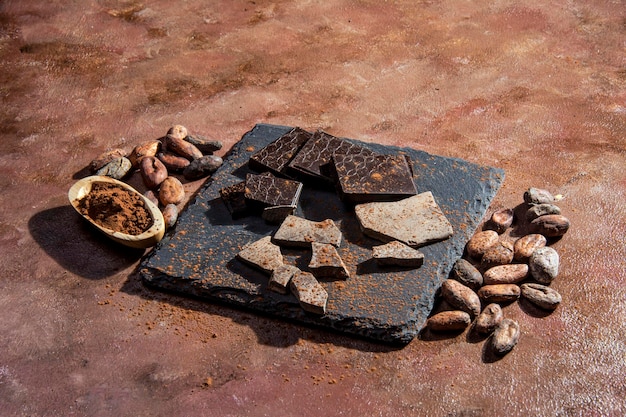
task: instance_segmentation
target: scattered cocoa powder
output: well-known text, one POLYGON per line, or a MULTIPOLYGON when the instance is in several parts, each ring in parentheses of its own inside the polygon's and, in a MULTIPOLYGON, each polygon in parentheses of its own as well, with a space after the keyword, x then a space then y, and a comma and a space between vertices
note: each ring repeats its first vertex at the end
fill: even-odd
POLYGON ((152 226, 153 220, 149 210, 146 208, 143 200, 138 194, 130 192, 117 185, 103 182, 94 182, 89 193, 79 201, 78 207, 80 212, 90 218, 100 226, 119 232, 131 235, 138 235, 144 232, 152 226))

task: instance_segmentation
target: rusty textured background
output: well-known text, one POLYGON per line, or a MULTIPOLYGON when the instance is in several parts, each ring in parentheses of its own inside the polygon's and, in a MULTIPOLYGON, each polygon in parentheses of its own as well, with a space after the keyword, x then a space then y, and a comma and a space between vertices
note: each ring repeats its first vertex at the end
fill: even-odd
MULTIPOLYGON (((29 416, 190 415, 219 416, 359 415, 480 416, 522 415, 615 416, 625 415, 626 213, 626 8, 623 1, 576 0, 540 1, 271 1, 63 1, 5 0, 0 3, 0 295, 0 408, 5 415, 29 416), (110 147, 132 148, 136 143, 160 137, 175 122, 224 142, 226 150, 257 122, 294 126, 382 144, 404 146, 505 169, 507 176, 490 210, 518 205, 526 188, 534 185, 564 196, 560 206, 573 223, 570 232, 554 246, 562 257, 561 273, 553 284, 565 300, 553 314, 541 317, 517 303, 505 308, 505 315, 519 321, 523 336, 511 354, 494 363, 483 355, 484 343, 462 336, 417 339, 401 350, 295 326, 209 304, 148 291, 131 275, 142 254, 113 246, 79 221, 65 195, 91 158, 110 147)), ((190 195, 203 183, 198 181, 185 185, 190 195)))

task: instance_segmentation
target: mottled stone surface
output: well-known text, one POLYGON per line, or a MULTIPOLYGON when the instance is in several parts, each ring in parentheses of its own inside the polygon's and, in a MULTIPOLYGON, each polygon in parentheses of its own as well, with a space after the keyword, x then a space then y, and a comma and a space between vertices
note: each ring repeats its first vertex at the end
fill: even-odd
MULTIPOLYGON (((153 287, 218 301, 295 321, 324 327, 385 342, 406 343, 414 337, 424 323, 432 307, 435 291, 446 277, 480 220, 503 179, 503 171, 479 166, 456 159, 445 158, 406 148, 401 149, 352 141, 360 146, 381 153, 396 153, 401 151, 409 155, 421 172, 416 182, 417 189, 430 190, 440 196, 442 210, 446 211, 450 223, 458 232, 445 241, 425 246, 421 250, 430 262, 415 270, 386 271, 371 263, 371 249, 380 242, 363 235, 354 213, 345 207, 334 192, 305 187, 300 198, 299 218, 317 222, 331 218, 345 238, 337 251, 351 274, 341 287, 321 282, 328 293, 326 313, 320 317, 308 316, 294 299, 268 290, 268 277, 234 259, 240 246, 276 233, 278 226, 266 224, 258 215, 233 220, 220 198, 219 190, 241 181, 247 170, 247 161, 251 154, 288 131, 288 127, 257 125, 234 146, 213 179, 198 195, 194 203, 180 216, 175 233, 166 237, 141 265, 140 272, 146 283, 153 287), (393 288, 383 282, 394 280, 393 288), (450 186, 449 178, 455 178, 454 186, 450 186)), ((296 262, 303 249, 294 249, 292 254, 285 253, 286 259, 296 262)))

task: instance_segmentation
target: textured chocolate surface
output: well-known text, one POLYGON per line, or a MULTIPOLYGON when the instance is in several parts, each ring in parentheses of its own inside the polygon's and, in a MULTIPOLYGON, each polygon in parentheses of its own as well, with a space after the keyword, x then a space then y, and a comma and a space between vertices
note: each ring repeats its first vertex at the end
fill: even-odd
POLYGON ((357 144, 331 135, 322 131, 316 131, 310 141, 309 139, 293 158, 287 168, 287 173, 295 177, 311 184, 318 185, 326 183, 331 183, 332 179, 323 168, 323 167, 331 162, 331 158, 335 153, 356 155, 361 154, 371 154, 372 151, 357 144))
MULTIPOLYGON (((343 234, 344 240, 337 250, 350 273, 350 278, 344 281, 323 282, 319 283, 328 293, 326 312, 322 317, 305 312, 293 296, 279 294, 268 289, 268 275, 234 259, 243 246, 275 232, 278 226, 267 224, 259 215, 234 220, 221 200, 218 190, 241 181, 247 170, 247 162, 252 153, 289 131, 289 127, 257 125, 236 144, 225 159, 223 165, 181 215, 174 233, 167 235, 141 264, 139 271, 145 282, 153 287, 220 302, 297 322, 391 343, 406 343, 415 337, 431 311, 436 290, 447 277, 455 261, 462 255, 465 244, 475 230, 503 180, 503 170, 480 166, 458 159, 446 158, 407 148, 398 148, 347 140, 375 152, 393 154, 404 152, 410 156, 416 168, 415 184, 420 191, 431 190, 456 232, 450 239, 420 248, 425 256, 425 263, 418 269, 400 270, 378 267, 372 257, 372 247, 381 243, 362 234, 354 213, 346 208, 334 191, 305 187, 299 202, 298 215, 314 221, 332 218, 343 234), (388 285, 391 279, 394 287, 388 285)), ((302 254, 304 249, 282 250, 286 262, 306 271, 308 258, 302 254)))
POLYGON ((244 195, 248 205, 262 209, 269 206, 296 206, 302 190, 303 184, 300 182, 277 177, 269 172, 261 174, 247 174, 245 184, 245 191, 244 195))
POLYGON ((337 189, 342 200, 354 204, 376 201, 386 201, 397 200, 417 194, 417 192, 409 164, 405 155, 386 155, 371 153, 335 153, 330 164, 336 183, 337 189))
POLYGON ((314 135, 296 126, 295 128, 283 135, 254 154, 250 157, 249 164, 250 168, 260 172, 268 170, 278 175, 285 173, 285 169, 291 160, 305 143, 314 135))
POLYGON ((231 216, 235 219, 251 214, 251 210, 248 206, 245 199, 245 180, 240 182, 223 188, 219 190, 221 198, 223 202, 231 214, 231 216))

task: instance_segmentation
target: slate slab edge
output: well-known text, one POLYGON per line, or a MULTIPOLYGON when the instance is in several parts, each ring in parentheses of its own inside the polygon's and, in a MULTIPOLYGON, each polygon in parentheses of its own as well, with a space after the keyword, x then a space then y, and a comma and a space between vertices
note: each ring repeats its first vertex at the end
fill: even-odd
MULTIPOLYGON (((183 273, 173 274, 168 271, 166 259, 160 253, 173 246, 176 234, 196 226, 198 212, 208 204, 217 204, 215 195, 218 190, 211 189, 215 183, 225 186, 238 182, 247 171, 242 165, 256 149, 250 148, 250 144, 266 141, 268 137, 276 138, 289 131, 292 127, 258 124, 224 156, 224 164, 205 184, 181 215, 177 225, 144 259, 139 266, 139 274, 147 286, 250 310, 255 312, 337 331, 393 344, 404 344, 410 342, 417 334, 433 307, 434 293, 447 277, 454 263, 462 254, 465 244, 479 225, 486 210, 504 180, 504 170, 481 166, 459 159, 436 156, 417 150, 349 140, 361 144, 381 153, 407 153, 424 162, 415 166, 417 184, 420 192, 434 187, 441 188, 442 181, 452 187, 468 187, 469 192, 476 194, 476 198, 465 201, 463 210, 445 214, 463 222, 456 221, 455 234, 442 262, 434 266, 436 273, 435 279, 426 280, 424 291, 414 296, 414 304, 407 313, 406 319, 396 323, 383 322, 374 317, 351 317, 329 313, 321 317, 303 312, 292 296, 276 294, 260 296, 257 282, 250 285, 242 280, 244 289, 192 277, 194 259, 183 273), (454 178, 446 178, 442 174, 453 167, 477 179, 471 185, 454 178)), ((244 226, 240 233, 252 240, 273 233, 275 226, 257 223, 249 230, 244 226)), ((246 270, 232 262, 228 265, 235 273, 246 274, 246 270)), ((198 264, 207 268, 206 259, 196 259, 198 264)), ((450 202, 438 201, 444 210, 450 202)))

